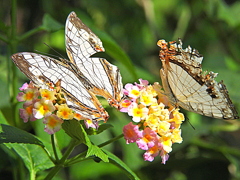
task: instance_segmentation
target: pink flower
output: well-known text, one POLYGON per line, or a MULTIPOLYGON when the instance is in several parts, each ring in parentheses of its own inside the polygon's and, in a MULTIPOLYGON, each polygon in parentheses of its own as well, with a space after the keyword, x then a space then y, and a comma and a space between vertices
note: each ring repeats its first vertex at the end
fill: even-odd
POLYGON ((166 152, 162 151, 161 151, 160 155, 162 159, 162 164, 165 164, 169 157, 169 156, 166 152))
POLYGON ((142 138, 142 131, 140 130, 139 129, 138 125, 133 125, 131 121, 130 123, 124 126, 123 131, 124 137, 126 141, 127 144, 135 142, 140 138, 142 138))
POLYGON ((33 116, 33 104, 35 104, 31 101, 27 101, 29 102, 25 102, 23 105, 23 108, 25 109, 19 109, 20 115, 20 116, 24 121, 25 123, 29 121, 27 120, 34 121, 37 119, 33 116))
POLYGON ((128 108, 131 104, 133 102, 127 99, 123 100, 121 103, 120 112, 128 112, 128 108))
POLYGON ((43 123, 46 124, 45 127, 44 131, 48 133, 49 134, 53 134, 61 129, 61 126, 63 122, 63 120, 54 114, 51 115, 44 118, 43 123))
POLYGON ((25 83, 22 85, 23 86, 18 89, 22 91, 23 91, 27 89, 29 85, 27 84, 29 83, 25 83))
POLYGON ((84 120, 84 123, 87 129, 91 128, 89 127, 96 129, 98 129, 99 125, 98 126, 98 121, 90 120, 92 119, 86 119, 88 120, 84 120))
POLYGON ((145 161, 150 161, 150 162, 154 160, 155 157, 159 155, 159 151, 160 147, 157 145, 154 146, 149 149, 144 153, 143 157, 145 161))
POLYGON ((126 83, 125 88, 123 91, 124 94, 131 98, 136 99, 140 96, 140 90, 138 86, 135 86, 131 84, 127 84, 126 83))
POLYGON ((24 89, 24 92, 19 92, 17 96, 17 100, 20 102, 27 101, 32 101, 38 98, 39 94, 39 91, 35 88, 27 88, 29 89, 24 89))
POLYGON ((158 144, 159 140, 159 139, 156 132, 152 130, 148 127, 147 127, 143 130, 142 137, 142 138, 137 140, 136 142, 139 148, 143 150, 147 150, 157 145, 155 144, 158 144))
POLYGON ((139 79, 140 84, 137 84, 135 81, 135 85, 140 89, 138 90, 141 90, 146 87, 146 86, 150 83, 146 80, 139 79))

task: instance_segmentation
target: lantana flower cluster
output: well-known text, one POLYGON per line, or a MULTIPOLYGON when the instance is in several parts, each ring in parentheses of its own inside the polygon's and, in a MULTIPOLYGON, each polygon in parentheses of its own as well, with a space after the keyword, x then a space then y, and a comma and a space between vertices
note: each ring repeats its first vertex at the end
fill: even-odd
POLYGON ((169 102, 161 87, 158 83, 154 83, 154 85, 149 85, 149 81, 140 79, 139 78, 140 84, 125 84, 124 94, 129 98, 122 101, 120 111, 128 113, 129 116, 131 116, 134 123, 130 122, 128 125, 124 126, 123 131, 124 137, 127 143, 136 143, 139 148, 146 151, 143 156, 145 161, 153 161, 155 157, 160 155, 162 159, 162 163, 165 164, 169 157, 168 153, 172 152, 172 143, 182 143, 181 130, 181 124, 184 120, 184 115, 178 111, 180 110, 173 107, 169 102))
POLYGON ((45 125, 44 131, 49 134, 53 134, 61 129, 61 126, 64 120, 69 120, 74 118, 80 120, 81 116, 68 107, 64 98, 64 97, 59 88, 55 87, 52 85, 46 86, 46 88, 39 88, 35 87, 31 81, 30 84, 26 83, 20 88, 21 92, 17 95, 17 100, 20 102, 24 102, 23 109, 20 109, 20 116, 24 121, 25 123, 29 121, 34 121, 38 119, 43 119, 43 122, 45 125))

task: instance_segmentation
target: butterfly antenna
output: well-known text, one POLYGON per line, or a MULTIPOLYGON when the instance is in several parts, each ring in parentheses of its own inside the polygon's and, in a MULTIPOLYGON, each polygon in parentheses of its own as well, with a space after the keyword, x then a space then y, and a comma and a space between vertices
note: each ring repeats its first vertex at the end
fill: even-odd
POLYGON ((41 52, 37 50, 35 50, 35 51, 44 55, 45 55, 57 58, 62 57, 64 59, 66 58, 60 53, 50 46, 48 44, 44 43, 43 44, 45 45, 55 52, 55 53, 59 55, 60 56, 58 56, 51 54, 41 52))
POLYGON ((195 131, 196 129, 195 128, 191 123, 188 117, 185 116, 186 120, 195 131))

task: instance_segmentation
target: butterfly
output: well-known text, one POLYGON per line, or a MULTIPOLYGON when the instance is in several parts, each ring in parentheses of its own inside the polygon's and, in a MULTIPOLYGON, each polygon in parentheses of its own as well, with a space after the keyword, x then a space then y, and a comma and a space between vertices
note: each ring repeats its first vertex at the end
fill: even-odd
POLYGON ((90 57, 97 52, 103 52, 104 50, 101 40, 78 18, 75 12, 71 12, 66 20, 65 31, 65 35, 66 49, 69 60, 60 58, 56 59, 36 53, 26 52, 17 53, 11 56, 12 60, 21 71, 38 86, 43 87, 47 84, 56 84, 60 81, 61 90, 64 94, 68 106, 77 113, 88 119, 96 120, 107 120, 109 116, 95 95, 103 96, 108 101, 111 106, 118 108, 119 104, 123 97, 122 90, 122 79, 118 67, 111 64, 105 59, 96 57, 90 57))
POLYGON ((186 110, 194 112, 203 115, 215 118, 224 119, 239 119, 238 114, 230 98, 226 86, 222 83, 224 81, 218 82, 214 79, 218 74, 211 71, 202 73, 201 65, 203 58, 196 49, 192 49, 189 45, 187 49, 182 49, 182 43, 180 39, 178 44, 174 41, 168 43, 164 40, 159 40, 157 45, 161 48, 159 56, 162 63, 162 69, 160 70, 160 74, 162 81, 163 87, 172 105, 179 106, 186 110))

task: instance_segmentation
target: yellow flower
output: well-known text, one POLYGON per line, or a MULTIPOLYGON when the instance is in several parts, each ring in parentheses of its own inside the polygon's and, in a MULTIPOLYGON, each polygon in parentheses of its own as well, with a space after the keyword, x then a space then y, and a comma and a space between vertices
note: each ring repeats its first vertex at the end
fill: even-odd
POLYGON ((51 101, 47 100, 44 98, 42 98, 42 99, 34 104, 34 106, 33 113, 35 118, 40 119, 47 116, 51 115, 52 113, 55 109, 55 107, 53 105, 51 101))
POLYGON ((147 93, 149 92, 143 91, 140 96, 140 101, 142 104, 146 106, 150 106, 152 104, 157 102, 157 99, 152 96, 154 95, 147 93))
POLYGON ((151 112, 148 117, 146 119, 144 123, 144 125, 149 127, 153 130, 156 131, 159 125, 159 121, 160 121, 158 116, 154 115, 156 114, 151 114, 151 112))
POLYGON ((154 87, 150 85, 146 87, 146 90, 148 94, 150 94, 155 97, 158 95, 154 88, 152 88, 154 87))
POLYGON ((182 141, 181 133, 181 130, 179 129, 174 129, 172 133, 172 142, 175 143, 182 143, 183 139, 182 141))
POLYGON ((166 151, 168 153, 172 151, 172 142, 170 137, 161 137, 161 139, 164 151, 166 151))
POLYGON ((69 107, 65 104, 61 104, 63 105, 60 105, 56 108, 58 108, 57 115, 59 117, 63 119, 73 119, 74 117, 74 115, 72 109, 68 108, 69 107))
POLYGON ((161 136, 165 136, 169 134, 170 132, 170 125, 172 125, 168 122, 166 121, 163 121, 159 122, 159 123, 157 131, 159 135, 160 133, 161 136))
POLYGON ((54 91, 50 91, 46 89, 40 89, 39 91, 42 98, 46 98, 46 100, 51 100, 52 101, 56 99, 55 94, 55 92, 54 91))
POLYGON ((129 116, 130 116, 134 117, 131 119, 135 122, 140 122, 141 120, 146 118, 148 114, 148 108, 147 108, 143 105, 141 104, 139 105, 135 103, 132 103, 129 108, 129 113, 128 111, 129 116))

